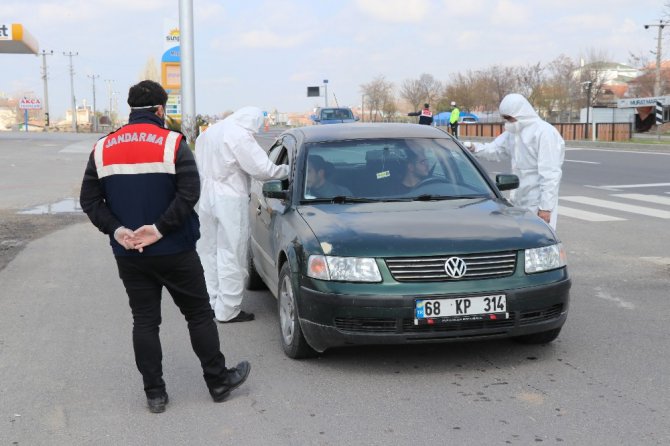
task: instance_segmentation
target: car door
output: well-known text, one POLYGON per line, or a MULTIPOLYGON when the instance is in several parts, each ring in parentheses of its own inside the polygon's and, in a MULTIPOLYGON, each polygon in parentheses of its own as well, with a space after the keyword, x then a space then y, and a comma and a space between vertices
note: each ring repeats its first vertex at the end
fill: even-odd
MULTIPOLYGON (((250 246, 257 271, 265 280, 271 289, 276 289, 278 274, 276 263, 280 240, 278 225, 278 221, 284 213, 289 205, 289 200, 284 200, 264 197, 262 193, 262 181, 253 180, 251 187, 250 216, 251 228, 250 246)), ((287 164, 291 165, 293 149, 295 145, 295 141, 292 137, 287 135, 278 140, 269 151, 269 159, 276 164, 287 164)), ((288 179, 284 180, 282 189, 289 190, 291 174, 288 179)))

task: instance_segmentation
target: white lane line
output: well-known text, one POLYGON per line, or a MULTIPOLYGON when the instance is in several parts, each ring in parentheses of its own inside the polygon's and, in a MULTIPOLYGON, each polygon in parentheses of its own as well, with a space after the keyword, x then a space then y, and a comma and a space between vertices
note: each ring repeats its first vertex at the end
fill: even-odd
POLYGON ((618 221, 624 221, 627 219, 607 215, 603 214, 580 210, 559 205, 558 210, 559 215, 570 217, 593 222, 618 221))
MULTIPOLYGON (((573 150, 575 149, 587 151, 598 151, 616 153, 644 154, 655 155, 670 156, 670 153, 666 152, 656 151, 642 151, 632 150, 604 149, 590 148, 582 147, 580 148, 572 148, 573 150)), ((568 150, 566 147, 566 151, 568 150)))
POLYGON ((665 205, 670 205, 670 198, 662 196, 655 195, 635 194, 613 194, 613 196, 618 197, 646 202, 665 205))
POLYGON ((595 288, 596 293, 596 297, 608 301, 615 303, 619 307, 624 309, 633 310, 636 306, 631 302, 627 301, 618 297, 615 297, 600 287, 595 288))
POLYGON ((658 187, 665 187, 670 186, 670 183, 650 183, 646 184, 640 184, 620 185, 616 185, 594 186, 585 186, 599 189, 603 189, 607 190, 616 191, 623 189, 635 188, 658 187))
POLYGON ((593 206, 602 207, 614 210, 638 214, 650 216, 665 219, 670 219, 670 212, 646 207, 632 205, 616 202, 581 196, 564 196, 559 198, 561 200, 570 201, 593 206))
POLYGON ((587 164, 594 164, 598 165, 602 163, 598 162, 596 162, 577 160, 571 160, 565 159, 564 162, 580 163, 587 164))

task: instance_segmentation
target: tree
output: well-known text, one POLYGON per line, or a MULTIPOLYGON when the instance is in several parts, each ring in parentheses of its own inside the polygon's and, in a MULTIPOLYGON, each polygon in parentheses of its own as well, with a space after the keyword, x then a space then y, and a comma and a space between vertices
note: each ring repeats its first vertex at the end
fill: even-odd
POLYGON ((160 83, 161 81, 160 71, 159 70, 155 59, 152 55, 147 61, 143 70, 140 75, 140 80, 151 80, 160 83))
POLYGON ((400 97, 410 105, 412 111, 418 111, 423 101, 425 103, 425 95, 421 84, 418 79, 405 79, 401 85, 399 93, 400 97))
POLYGON ((573 114, 573 103, 578 100, 581 94, 581 90, 580 85, 573 75, 577 67, 577 63, 565 55, 561 55, 547 65, 546 70, 547 70, 546 87, 545 93, 547 97, 547 117, 556 119, 558 121, 570 122, 573 114))
POLYGON ((361 91, 365 96, 367 100, 369 117, 369 121, 375 122, 379 120, 383 120, 384 116, 388 116, 395 111, 395 105, 394 88, 393 83, 387 81, 383 75, 380 75, 369 83, 361 85, 361 91))

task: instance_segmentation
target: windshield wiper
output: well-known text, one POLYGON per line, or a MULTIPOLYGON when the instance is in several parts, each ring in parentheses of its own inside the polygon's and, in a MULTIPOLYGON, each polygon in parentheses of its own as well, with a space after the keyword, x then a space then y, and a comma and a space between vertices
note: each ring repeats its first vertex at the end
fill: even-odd
POLYGON ((470 199, 485 198, 486 196, 481 194, 475 195, 439 195, 423 194, 412 198, 413 201, 438 201, 445 200, 466 199, 470 199))
POLYGON ((319 198, 304 200, 301 201, 304 203, 333 203, 337 204, 348 203, 368 203, 379 202, 379 199, 375 199, 359 197, 346 196, 340 195, 342 196, 338 196, 326 198, 319 198))

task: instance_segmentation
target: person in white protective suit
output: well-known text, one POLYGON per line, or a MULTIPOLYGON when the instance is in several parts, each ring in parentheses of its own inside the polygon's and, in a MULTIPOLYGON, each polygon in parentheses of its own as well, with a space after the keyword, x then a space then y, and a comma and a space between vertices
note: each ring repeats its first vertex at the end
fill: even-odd
POLYGON ((505 157, 510 157, 512 172, 519 177, 520 184, 518 189, 511 191, 510 200, 514 205, 528 209, 535 213, 556 230, 559 185, 562 174, 562 165, 564 160, 565 142, 555 127, 540 118, 526 98, 519 94, 507 94, 500 103, 499 112, 505 121, 505 131, 491 142, 486 144, 466 142, 465 146, 478 157, 494 161, 498 161, 505 157))
POLYGON ((240 308, 244 293, 244 283, 247 276, 247 248, 249 233, 248 211, 250 177, 260 180, 283 179, 288 176, 288 165, 274 165, 253 136, 259 131, 264 121, 263 112, 257 107, 244 107, 210 127, 197 138, 195 145, 195 158, 201 181, 201 192, 198 209, 201 226, 201 237, 197 244, 197 250, 202 260, 210 303, 214 311, 216 320, 223 323, 249 321, 254 319, 253 313, 244 312, 240 308))

